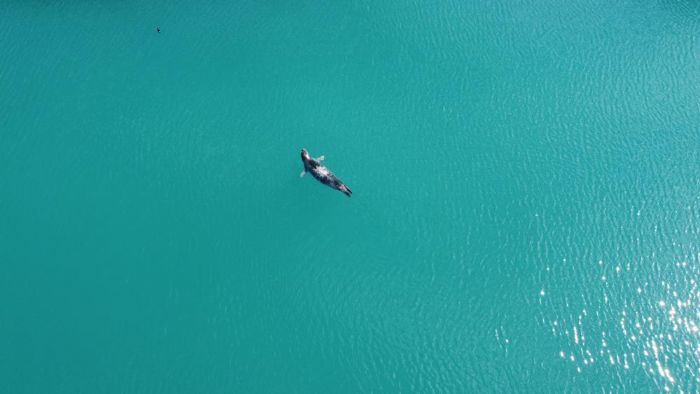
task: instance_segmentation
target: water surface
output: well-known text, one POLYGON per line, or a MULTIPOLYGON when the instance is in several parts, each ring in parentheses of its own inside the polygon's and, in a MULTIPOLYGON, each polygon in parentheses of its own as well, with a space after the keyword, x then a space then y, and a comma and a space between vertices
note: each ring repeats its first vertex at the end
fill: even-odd
POLYGON ((700 8, 695 1, 622 1, 420 2, 183 2, 136 4, 12 1, 0 5, 0 264, 0 391, 10 393, 464 392, 619 392, 698 391, 700 303, 700 129, 700 8), (355 191, 351 199, 308 178, 299 179, 301 147, 318 156, 355 191))

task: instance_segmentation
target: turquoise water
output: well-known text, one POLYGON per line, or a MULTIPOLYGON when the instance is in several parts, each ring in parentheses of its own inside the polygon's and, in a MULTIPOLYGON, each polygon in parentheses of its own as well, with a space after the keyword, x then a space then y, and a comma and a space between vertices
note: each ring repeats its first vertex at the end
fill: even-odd
POLYGON ((6 393, 489 392, 695 392, 700 387, 700 6, 695 1, 622 1, 370 2, 215 2, 123 3, 8 1, 0 5, 0 328, 0 391, 6 393), (355 192, 351 199, 307 177, 299 179, 301 147, 320 157, 355 192))

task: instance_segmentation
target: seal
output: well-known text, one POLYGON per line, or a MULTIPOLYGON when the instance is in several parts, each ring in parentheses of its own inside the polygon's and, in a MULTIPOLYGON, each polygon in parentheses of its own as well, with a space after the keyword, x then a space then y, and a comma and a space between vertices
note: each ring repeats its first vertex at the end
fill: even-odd
POLYGON ((326 158, 323 156, 316 158, 311 158, 307 150, 302 148, 301 153, 301 158, 305 169, 301 172, 300 177, 303 177, 307 171, 320 182, 330 187, 343 192, 346 196, 351 197, 352 191, 339 179, 326 167, 320 163, 326 158))

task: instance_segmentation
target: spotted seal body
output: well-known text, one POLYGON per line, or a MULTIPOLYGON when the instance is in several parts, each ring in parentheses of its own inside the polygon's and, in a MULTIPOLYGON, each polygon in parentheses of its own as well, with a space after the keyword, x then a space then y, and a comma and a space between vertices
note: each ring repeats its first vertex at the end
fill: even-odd
POLYGON ((304 170, 299 176, 303 176, 307 171, 320 182, 326 185, 342 192, 347 196, 350 197, 353 192, 339 179, 326 167, 320 163, 324 160, 324 156, 315 159, 311 157, 306 149, 302 149, 301 154, 301 158, 304 165, 304 170))

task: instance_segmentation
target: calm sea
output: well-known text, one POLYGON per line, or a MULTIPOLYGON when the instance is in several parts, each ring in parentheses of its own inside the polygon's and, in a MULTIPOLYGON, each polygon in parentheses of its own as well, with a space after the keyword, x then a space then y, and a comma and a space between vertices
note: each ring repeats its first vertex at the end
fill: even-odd
POLYGON ((700 382, 700 3, 691 0, 609 1, 242 1, 98 2, 6 0, 0 8, 0 393, 227 393, 442 392, 698 392, 700 382), (326 157, 325 164, 355 192, 351 199, 300 174, 300 148, 326 157))

